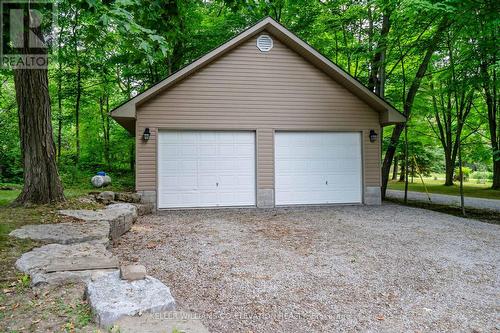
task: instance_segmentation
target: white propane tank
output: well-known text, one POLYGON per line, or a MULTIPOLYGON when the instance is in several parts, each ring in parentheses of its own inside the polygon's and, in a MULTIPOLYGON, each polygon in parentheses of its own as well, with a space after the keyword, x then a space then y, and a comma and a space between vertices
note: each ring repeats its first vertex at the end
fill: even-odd
POLYGON ((107 175, 106 175, 102 178, 104 178, 104 182, 103 186, 105 187, 111 184, 111 177, 107 175))
POLYGON ((91 180, 92 185, 97 188, 103 187, 105 182, 104 176, 96 175, 97 176, 93 176, 91 180))

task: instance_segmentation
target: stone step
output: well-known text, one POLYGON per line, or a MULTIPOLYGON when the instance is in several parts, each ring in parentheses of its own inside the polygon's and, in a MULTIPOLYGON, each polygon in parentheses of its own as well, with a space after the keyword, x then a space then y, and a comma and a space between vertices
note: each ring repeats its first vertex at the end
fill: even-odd
POLYGON ((175 309, 175 302, 170 292, 169 288, 160 281, 150 276, 146 276, 145 279, 132 281, 122 280, 119 272, 113 272, 92 278, 87 284, 86 291, 86 295, 95 318, 96 323, 104 328, 108 328, 114 325, 116 321, 126 316, 134 316, 146 313, 157 313, 175 309))
POLYGON ((117 240, 122 235, 128 231, 136 221, 138 216, 137 208, 134 204, 124 203, 117 204, 111 204, 104 209, 95 211, 89 210, 63 210, 59 211, 59 214, 75 218, 87 222, 107 222, 109 225, 109 235, 112 240, 117 240))
POLYGON ((104 269, 119 269, 119 262, 117 258, 113 257, 109 258, 89 257, 79 257, 81 258, 62 259, 58 262, 50 264, 44 269, 46 273, 69 271, 99 270, 104 269))
POLYGON ((47 243, 72 244, 93 241, 97 241, 105 244, 109 243, 110 225, 107 221, 90 221, 92 222, 79 223, 77 222, 50 224, 26 225, 13 231, 8 235, 22 239, 30 239, 47 243))
POLYGON ((15 265, 18 270, 30 275, 32 286, 37 286, 43 284, 56 285, 79 282, 86 282, 90 280, 92 275, 97 272, 99 273, 120 272, 111 266, 117 267, 117 260, 112 253, 107 250, 104 244, 97 242, 85 242, 82 243, 66 245, 56 244, 51 244, 36 248, 24 254, 16 261, 15 265), (57 266, 62 264, 66 265, 67 270, 61 270, 57 266), (74 267, 70 266, 72 262, 76 263, 74 267), (81 265, 86 262, 86 265, 81 265))

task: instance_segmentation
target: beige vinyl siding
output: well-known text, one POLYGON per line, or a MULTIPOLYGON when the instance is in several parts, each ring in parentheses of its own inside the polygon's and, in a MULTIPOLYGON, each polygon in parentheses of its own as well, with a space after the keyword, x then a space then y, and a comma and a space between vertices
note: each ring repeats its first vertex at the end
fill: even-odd
MULTIPOLYGON (((156 128, 150 127, 151 135, 147 143, 141 138, 145 127, 137 130, 136 141, 136 190, 156 190, 156 166, 157 162, 156 155, 156 150, 157 132, 156 128)), ((136 128, 138 123, 136 122, 136 128)))
POLYGON ((368 133, 371 128, 380 133, 379 114, 358 98, 328 76, 274 38, 274 48, 269 52, 263 53, 258 50, 255 43, 258 36, 254 36, 235 49, 201 69, 172 87, 137 107, 136 131, 137 135, 137 190, 156 190, 156 130, 161 129, 254 130, 257 136, 257 189, 274 189, 274 130, 327 131, 363 131, 363 152, 364 186, 380 186, 380 155, 379 142, 369 143, 368 133), (150 127, 152 134, 148 143, 143 143, 141 137, 145 127, 150 127))
POLYGON ((274 189, 274 131, 271 129, 257 129, 257 138, 256 142, 257 148, 257 180, 259 189, 274 189))

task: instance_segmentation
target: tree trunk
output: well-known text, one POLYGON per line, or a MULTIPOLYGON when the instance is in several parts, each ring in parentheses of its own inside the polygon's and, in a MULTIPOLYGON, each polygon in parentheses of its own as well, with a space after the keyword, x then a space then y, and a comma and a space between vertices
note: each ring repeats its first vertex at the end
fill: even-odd
POLYGON ((412 163, 411 168, 411 182, 413 185, 414 181, 415 169, 415 165, 416 164, 412 163))
POLYGON ((451 157, 445 157, 445 186, 451 186, 453 185, 454 169, 454 163, 451 159, 451 157))
MULTIPOLYGON (((447 28, 449 24, 449 20, 445 18, 441 22, 436 32, 431 40, 413 81, 408 91, 407 97, 404 104, 403 111, 404 115, 408 118, 410 115, 414 100, 420 86, 421 81, 427 70, 427 68, 433 54, 437 47, 443 33, 447 28)), ((405 127, 406 123, 399 123, 394 127, 389 144, 387 148, 382 167, 382 186, 381 190, 383 200, 385 197, 391 166, 401 134, 405 127)))
POLYGON ((75 108, 75 117, 76 139, 76 161, 77 165, 79 163, 80 155, 80 121, 79 123, 80 116, 80 112, 81 90, 81 67, 79 62, 78 61, 77 68, 77 92, 75 108))
POLYGON ((106 94, 106 130, 105 135, 106 137, 105 154, 108 165, 108 169, 110 170, 112 169, 110 151, 110 128, 111 130, 110 123, 110 118, 109 113, 110 115, 109 98, 109 94, 106 94))
POLYGON ((110 159, 109 135, 109 97, 107 95, 99 97, 99 106, 102 124, 104 142, 103 143, 103 150, 105 163, 108 170, 111 169, 110 164, 111 164, 110 159))
POLYGON ((376 51, 374 55, 371 62, 371 70, 368 84, 368 88, 380 97, 384 97, 385 83, 385 58, 387 47, 387 39, 391 26, 390 15, 391 17, 391 11, 387 7, 384 11, 381 30, 380 35, 380 39, 377 45, 376 51))
MULTIPOLYGON (((493 67, 493 75, 490 76, 489 69, 490 64, 485 60, 483 59, 480 66, 480 72, 482 76, 482 84, 484 92, 484 96, 487 107, 488 117, 488 121, 490 136, 490 141, 492 150, 493 168, 493 180, 492 189, 500 189, 500 128, 497 104, 498 106, 496 75, 495 67, 493 67)), ((484 58, 487 56, 480 55, 484 58)))
POLYGON ((76 59, 77 75, 77 89, 76 93, 75 114, 75 119, 76 141, 76 162, 78 166, 80 156, 80 112, 80 105, 82 92, 81 77, 81 65, 79 57, 78 44, 78 35, 77 30, 79 15, 77 12, 75 15, 75 21, 73 26, 74 44, 74 50, 76 59))
POLYGON ((62 44, 61 40, 64 32, 64 25, 59 32, 58 41, 58 64, 57 87, 58 111, 57 121, 58 119, 57 140, 57 159, 59 162, 61 157, 62 143, 62 131, 63 121, 62 98, 62 65, 61 52, 62 44))
POLYGON ((492 189, 500 190, 500 159, 493 161, 493 180, 492 189))
POLYGON ((399 159, 399 155, 396 155, 394 159, 394 163, 393 170, 392 180, 397 180, 398 166, 399 159))
MULTIPOLYGON (((51 107, 48 83, 48 69, 30 69, 16 68, 14 72, 14 80, 18 107, 19 127, 24 173, 24 184, 23 189, 14 204, 26 204, 31 203, 42 204, 64 200, 63 189, 59 176, 56 161, 55 145, 53 139, 51 119, 51 107)), ((46 49, 32 49, 25 45, 21 52, 25 54, 46 54, 46 49)), ((43 42, 43 34, 39 28, 31 29, 43 42)), ((28 40, 29 29, 25 29, 24 40, 28 40)), ((24 19, 30 20, 27 14, 24 19)))
POLYGON ((59 61, 58 82, 58 89, 57 93, 58 103, 58 122, 57 143, 57 158, 59 161, 61 156, 62 138, 62 85, 62 63, 63 62, 59 61))
MULTIPOLYGON (((387 148, 386 153, 382 165, 382 198, 385 198, 385 194, 386 192, 390 169, 399 139, 404 129, 405 124, 396 124, 394 127, 389 144, 387 148)), ((404 176, 404 172, 400 173, 404 176)))
POLYGON ((399 182, 404 182, 405 180, 405 161, 403 158, 401 161, 400 171, 399 182))
POLYGON ((130 158, 129 160, 130 170, 133 171, 135 170, 135 142, 134 140, 130 146, 130 158))

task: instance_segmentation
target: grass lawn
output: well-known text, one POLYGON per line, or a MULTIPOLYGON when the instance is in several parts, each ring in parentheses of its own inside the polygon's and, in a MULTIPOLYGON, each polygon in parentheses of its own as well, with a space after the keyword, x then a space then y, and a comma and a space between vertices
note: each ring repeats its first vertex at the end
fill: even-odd
MULTIPOLYGON (((464 196, 491 199, 500 199, 500 190, 491 190, 491 183, 482 184, 478 184, 474 181, 467 182, 464 182, 464 196)), ((428 191, 431 193, 454 195, 459 195, 459 185, 457 184, 450 186, 444 186, 444 180, 423 179, 428 191)), ((414 183, 409 183, 409 191, 425 192, 425 190, 420 179, 415 178, 414 183)), ((388 189, 400 190, 404 190, 405 184, 404 182, 390 181, 388 185, 388 189)))

